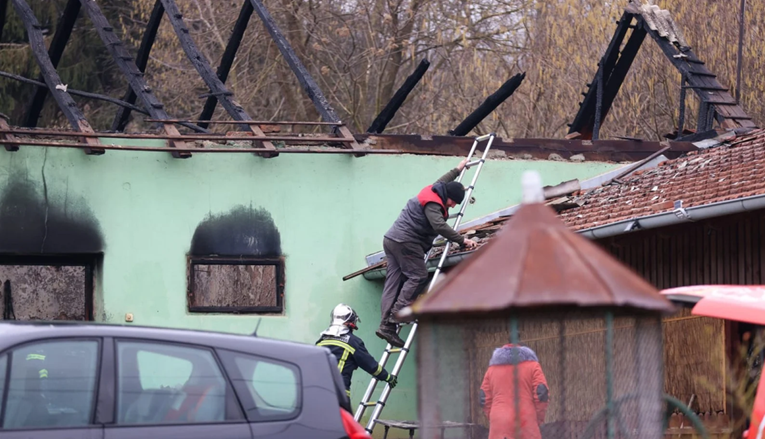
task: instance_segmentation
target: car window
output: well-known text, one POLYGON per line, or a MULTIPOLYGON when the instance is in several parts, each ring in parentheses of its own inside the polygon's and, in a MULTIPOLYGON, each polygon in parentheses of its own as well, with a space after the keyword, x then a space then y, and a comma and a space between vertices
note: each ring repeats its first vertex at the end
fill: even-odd
POLYGON ((212 353, 207 349, 160 343, 118 341, 118 384, 117 407, 119 424, 148 424, 214 422, 225 420, 226 390, 226 381, 212 353))
POLYGON ((0 413, 2 413, 3 406, 2 395, 4 395, 4 390, 5 382, 7 367, 6 368, 7 362, 7 355, 2 355, 0 358, 0 413))
POLYGON ((237 369, 238 374, 234 375, 241 377, 241 381, 252 399, 254 407, 245 407, 248 412, 250 419, 262 421, 270 420, 289 419, 297 415, 301 407, 301 386, 299 369, 293 365, 259 357, 235 353, 233 362, 237 369))
POLYGON ((8 386, 3 429, 42 428, 84 426, 89 424, 92 417, 98 365, 99 343, 93 340, 76 341, 72 340, 57 340, 24 345, 13 350, 10 357, 10 377, 8 386))

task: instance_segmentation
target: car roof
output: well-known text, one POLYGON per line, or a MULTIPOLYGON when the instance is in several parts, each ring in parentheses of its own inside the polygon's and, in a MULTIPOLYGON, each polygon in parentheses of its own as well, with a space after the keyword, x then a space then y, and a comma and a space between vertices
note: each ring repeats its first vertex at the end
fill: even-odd
POLYGON ((297 342, 273 339, 230 333, 185 329, 119 324, 111 324, 92 322, 48 321, 0 322, 0 348, 38 339, 53 338, 86 337, 124 337, 189 344, 202 345, 258 354, 271 353, 285 360, 296 359, 305 356, 326 355, 324 348, 297 342))

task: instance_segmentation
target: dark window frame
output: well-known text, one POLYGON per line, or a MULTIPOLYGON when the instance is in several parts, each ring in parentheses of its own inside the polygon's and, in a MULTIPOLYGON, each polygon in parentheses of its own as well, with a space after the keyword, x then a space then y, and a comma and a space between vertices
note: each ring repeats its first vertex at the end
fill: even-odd
POLYGON ((0 256, 0 265, 33 266, 44 266, 63 267, 67 266, 76 267, 84 267, 85 273, 85 321, 95 321, 95 314, 94 310, 95 306, 96 282, 95 278, 96 272, 100 270, 103 253, 63 254, 50 255, 46 254, 40 255, 17 255, 2 253, 0 256))
POLYGON ((284 310, 285 268, 285 261, 283 257, 254 257, 244 256, 240 257, 194 256, 188 256, 187 271, 188 284, 187 305, 189 313, 219 313, 242 314, 282 314, 284 310), (194 280, 194 270, 197 265, 264 265, 275 266, 276 290, 276 306, 193 306, 195 289, 194 280))

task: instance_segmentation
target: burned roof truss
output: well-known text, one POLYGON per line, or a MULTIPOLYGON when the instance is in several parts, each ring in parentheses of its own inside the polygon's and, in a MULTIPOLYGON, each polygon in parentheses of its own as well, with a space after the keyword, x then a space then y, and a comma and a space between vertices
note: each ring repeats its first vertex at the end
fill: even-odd
POLYGON ((681 74, 680 111, 677 135, 679 139, 684 131, 686 90, 693 90, 700 100, 696 133, 711 131, 716 120, 722 128, 751 128, 755 126, 750 117, 738 104, 731 94, 717 80, 715 74, 711 72, 692 50, 668 12, 655 6, 630 3, 617 23, 615 33, 598 65, 598 69, 592 82, 588 84, 588 89, 569 130, 568 138, 598 139, 600 129, 629 70, 646 36, 650 36, 681 74))
MULTIPOLYGON (((46 50, 42 29, 26 0, 10 0, 27 31, 32 52, 41 72, 39 81, 26 80, 39 85, 27 113, 24 126, 35 127, 47 95, 51 94, 74 130, 84 134, 81 141, 93 147, 85 149, 88 154, 102 154, 104 150, 90 125, 67 91, 56 70, 81 8, 86 13, 119 69, 127 80, 130 87, 123 100, 105 99, 121 106, 112 124, 112 130, 123 131, 138 99, 152 122, 160 123, 170 147, 178 148, 172 155, 179 158, 189 157, 194 144, 187 144, 174 124, 190 126, 189 122, 171 118, 144 78, 147 62, 163 16, 167 16, 186 55, 210 90, 200 119, 192 129, 206 134, 209 120, 218 101, 241 129, 249 132, 251 142, 263 151, 257 154, 266 157, 274 157, 279 154, 271 140, 261 128, 262 122, 254 121, 234 99, 233 93, 224 84, 253 11, 257 13, 301 85, 308 94, 325 123, 305 123, 309 125, 329 125, 333 131, 330 137, 321 137, 328 145, 357 150, 359 155, 364 155, 350 130, 342 123, 310 74, 297 57, 294 51, 260 0, 244 0, 240 15, 216 73, 199 50, 191 37, 175 0, 156 0, 135 60, 114 32, 95 0, 68 0, 50 47, 46 50)), ((4 25, 8 0, 0 0, 0 37, 4 25)), ((18 149, 15 145, 9 144, 5 148, 18 149)), ((17 79, 11 73, 2 76, 17 79)))

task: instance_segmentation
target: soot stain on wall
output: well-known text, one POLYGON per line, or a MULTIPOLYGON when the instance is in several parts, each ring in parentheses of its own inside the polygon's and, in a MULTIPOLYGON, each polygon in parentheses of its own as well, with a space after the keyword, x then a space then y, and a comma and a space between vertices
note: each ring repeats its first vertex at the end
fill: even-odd
POLYGON ((104 245, 99 223, 85 202, 81 200, 73 200, 67 195, 62 203, 52 200, 48 196, 48 186, 41 193, 28 178, 19 175, 19 178, 9 178, 6 186, 0 190, 0 252, 31 254, 99 253, 103 251, 104 245))
POLYGON ((210 215, 198 225, 192 239, 190 254, 196 256, 207 256, 211 255, 228 256, 249 256, 272 257, 281 256, 280 234, 269 212, 263 208, 255 209, 253 207, 237 206, 227 213, 219 215, 210 215))

